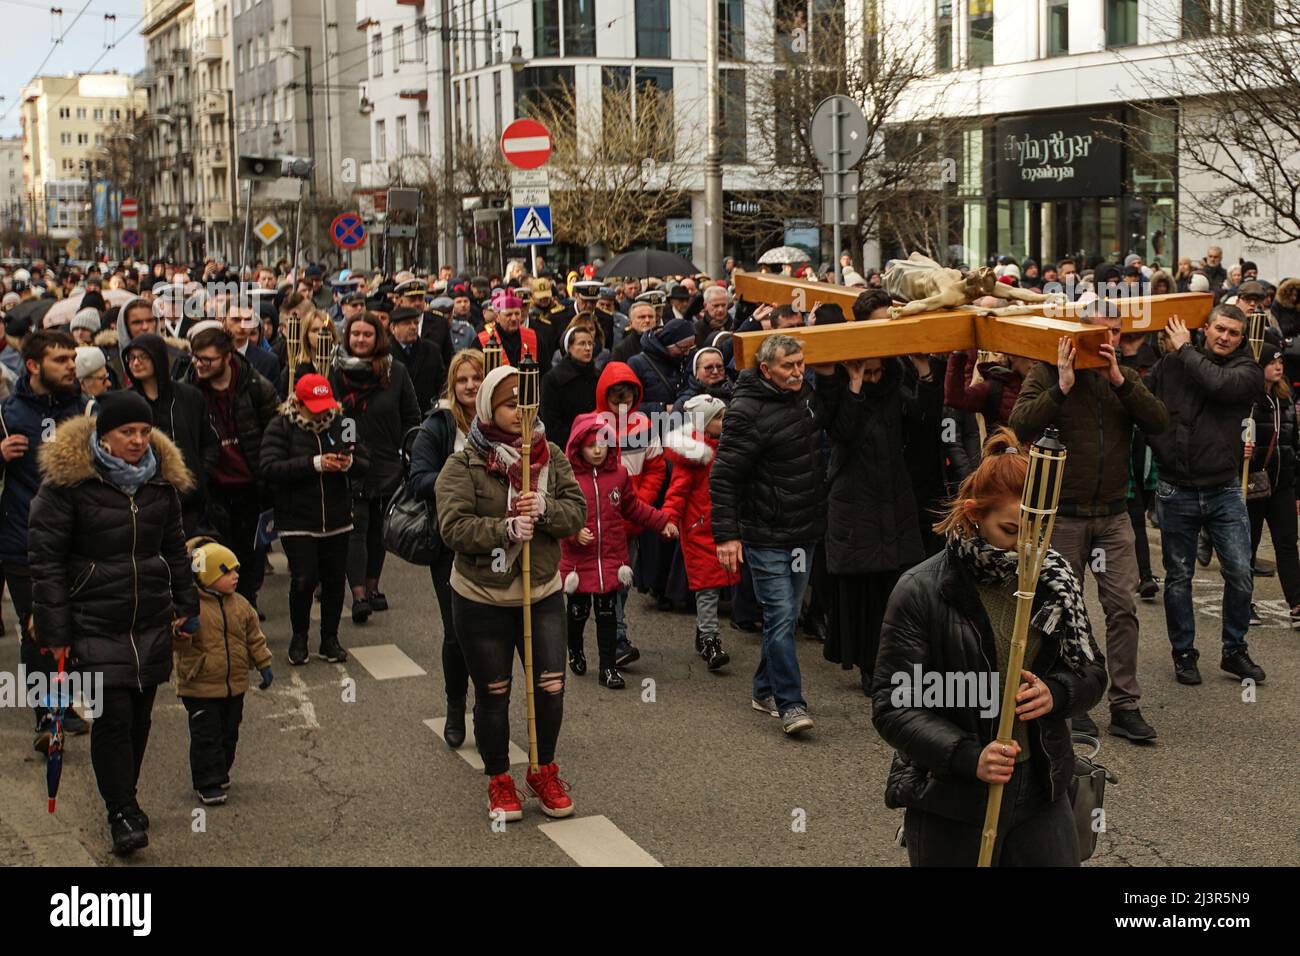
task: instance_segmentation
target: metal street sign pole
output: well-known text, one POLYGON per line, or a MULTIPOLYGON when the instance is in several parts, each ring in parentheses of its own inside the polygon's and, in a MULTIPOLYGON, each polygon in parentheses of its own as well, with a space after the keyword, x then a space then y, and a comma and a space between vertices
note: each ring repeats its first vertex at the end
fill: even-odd
POLYGON ((299 199, 296 207, 294 235, 294 246, 293 259, 291 265, 291 270, 297 270, 298 266, 298 259, 300 252, 301 226, 302 199, 300 191, 299 199))
POLYGON ((842 206, 841 190, 843 167, 843 157, 841 151, 841 126, 842 110, 838 101, 833 105, 832 120, 832 149, 834 156, 832 175, 835 189, 833 235, 833 255, 835 284, 842 284, 842 271, 840 262, 842 206))
POLYGON ((252 224, 251 209, 252 211, 253 182, 250 178, 246 183, 246 204, 245 223, 243 243, 243 265, 245 269, 251 267, 250 256, 250 232, 252 224))

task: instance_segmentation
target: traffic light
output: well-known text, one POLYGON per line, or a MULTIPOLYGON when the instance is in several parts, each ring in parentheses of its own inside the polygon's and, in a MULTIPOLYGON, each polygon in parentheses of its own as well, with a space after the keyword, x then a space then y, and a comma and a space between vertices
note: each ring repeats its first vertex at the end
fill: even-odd
POLYGON ((281 168, 281 160, 272 158, 247 156, 239 156, 237 172, 239 179, 269 181, 278 179, 282 175, 281 168))
POLYGON ((314 167, 314 160, 300 157, 293 157, 282 157, 280 173, 281 176, 304 180, 312 178, 314 167))

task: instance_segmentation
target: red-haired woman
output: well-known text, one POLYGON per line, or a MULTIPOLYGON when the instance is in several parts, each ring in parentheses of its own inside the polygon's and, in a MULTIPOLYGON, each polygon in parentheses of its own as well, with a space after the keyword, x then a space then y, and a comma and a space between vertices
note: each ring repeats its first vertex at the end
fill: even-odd
POLYGON ((344 440, 362 443, 370 463, 363 485, 354 489, 353 529, 348 551, 347 578, 353 594, 352 622, 363 624, 373 611, 387 611, 388 603, 378 586, 386 552, 383 541, 383 508, 397 488, 403 476, 401 451, 406 433, 421 423, 419 401, 406 367, 391 358, 386 329, 374 313, 364 312, 351 316, 345 326, 342 345, 335 352, 330 383, 343 410, 344 440), (355 439, 350 437, 349 423, 354 426, 355 439))
POLYGON ((1077 576, 1058 552, 1048 552, 1037 589, 1024 666, 1020 673, 1012 744, 997 743, 998 716, 1016 610, 1018 510, 1029 460, 1006 428, 989 438, 981 465, 962 483, 946 517, 934 529, 948 538, 945 549, 904 574, 889 598, 873 682, 873 725, 896 751, 886 786, 886 806, 905 809, 904 830, 912 866, 974 865, 977 860, 989 783, 1005 784, 993 863, 1004 866, 1076 866, 1080 862, 1077 835, 1068 795, 1075 762, 1068 717, 1098 703, 1106 686, 1105 663, 1093 637, 1077 576), (945 690, 937 704, 932 700, 935 682, 945 690))

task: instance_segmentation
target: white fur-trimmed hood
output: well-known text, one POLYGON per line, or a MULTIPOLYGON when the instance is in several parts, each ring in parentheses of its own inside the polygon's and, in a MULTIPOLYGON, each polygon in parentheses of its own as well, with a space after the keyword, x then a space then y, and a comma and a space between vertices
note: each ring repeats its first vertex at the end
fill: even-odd
POLYGON ((664 449, 673 452, 689 462, 704 465, 710 464, 714 456, 714 450, 696 434, 693 428, 679 428, 669 433, 664 440, 664 449))

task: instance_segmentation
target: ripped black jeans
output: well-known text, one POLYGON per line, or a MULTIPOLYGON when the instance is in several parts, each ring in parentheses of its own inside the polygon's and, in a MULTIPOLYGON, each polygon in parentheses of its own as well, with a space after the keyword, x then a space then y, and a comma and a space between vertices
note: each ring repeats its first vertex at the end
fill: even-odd
MULTIPOLYGON (((509 772, 509 705, 515 654, 523 658, 522 608, 479 603, 452 592, 452 606, 456 635, 475 689, 474 726, 478 749, 485 765, 485 773, 491 776, 509 772)), ((532 639, 539 766, 552 762, 562 722, 566 653, 566 623, 563 591, 559 591, 532 605, 532 639)))

